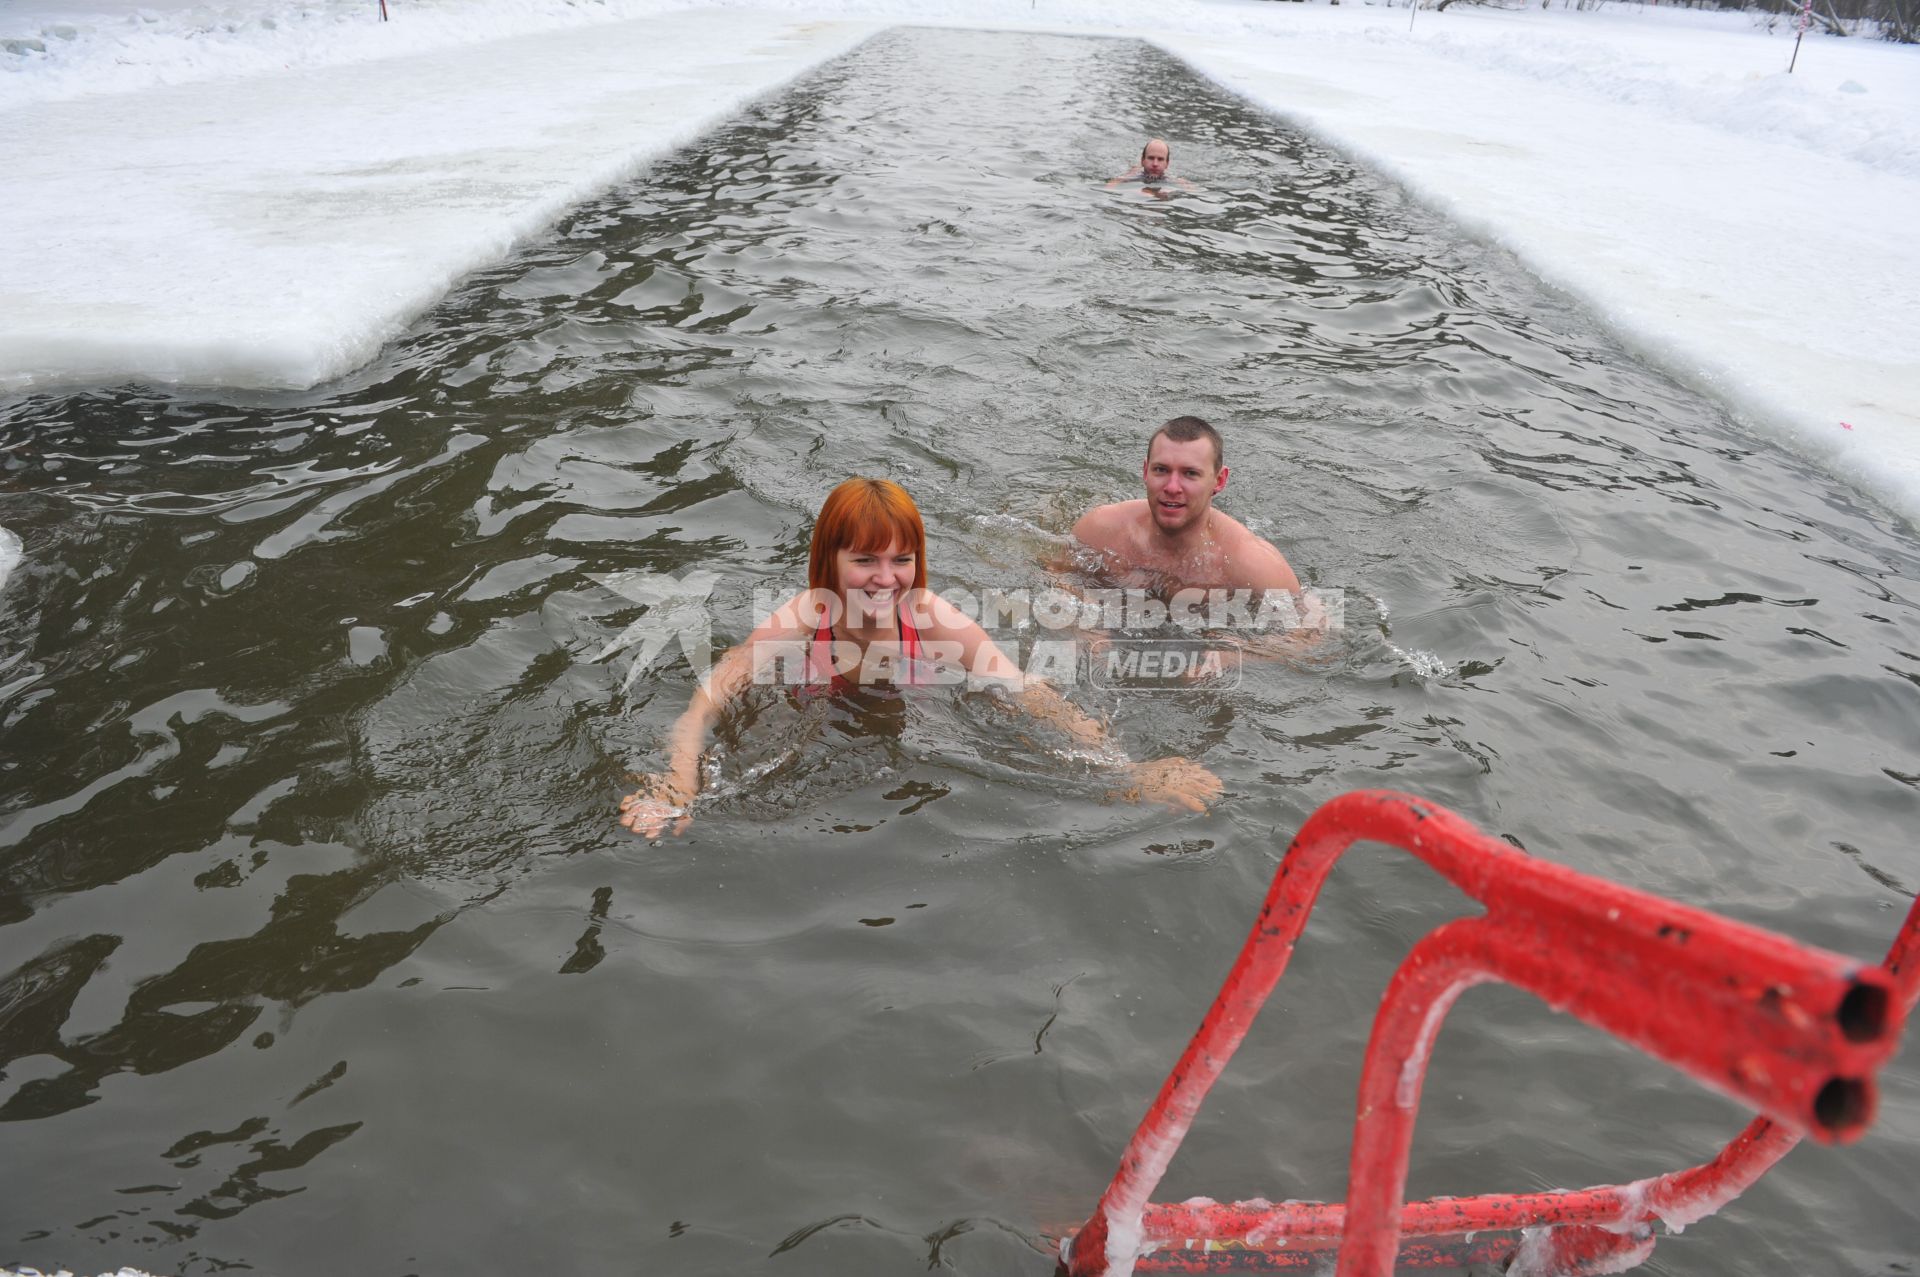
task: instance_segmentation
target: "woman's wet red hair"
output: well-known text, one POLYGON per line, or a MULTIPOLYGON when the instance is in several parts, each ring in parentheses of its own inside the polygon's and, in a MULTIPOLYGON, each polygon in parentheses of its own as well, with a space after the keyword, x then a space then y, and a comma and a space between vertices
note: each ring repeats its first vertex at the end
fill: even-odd
POLYGON ((817 516, 812 535, 809 566, 809 588, 838 593, 836 553, 843 548, 876 554, 892 545, 903 547, 915 555, 914 589, 925 589, 927 580, 925 527, 912 497, 899 485, 889 480, 857 477, 842 482, 828 495, 817 516))

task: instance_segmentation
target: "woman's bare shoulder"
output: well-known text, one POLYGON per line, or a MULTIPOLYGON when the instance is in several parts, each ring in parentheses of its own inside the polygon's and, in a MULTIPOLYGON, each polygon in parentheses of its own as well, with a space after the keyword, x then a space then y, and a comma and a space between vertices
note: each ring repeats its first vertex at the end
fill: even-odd
POLYGON ((932 589, 918 588, 907 592, 902 599, 903 608, 915 627, 927 638, 936 639, 963 638, 980 631, 977 623, 960 608, 932 589))
POLYGON ((823 619, 830 619, 831 594, 823 590, 806 589, 800 591, 760 619, 748 641, 753 642, 809 637, 815 633, 823 619))

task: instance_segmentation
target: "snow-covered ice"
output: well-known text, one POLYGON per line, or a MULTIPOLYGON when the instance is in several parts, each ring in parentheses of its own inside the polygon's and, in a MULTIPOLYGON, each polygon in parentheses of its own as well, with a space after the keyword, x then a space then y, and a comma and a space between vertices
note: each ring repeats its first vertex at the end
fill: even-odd
MULTIPOLYGON (((1744 419, 1920 521, 1920 310, 1907 297, 1920 272, 1920 49, 1811 35, 1789 77, 1790 29, 1761 30, 1749 16, 1612 4, 1596 11, 1396 8, 1235 0, 501 0, 388 0, 394 21, 378 23, 376 0, 235 0, 217 4, 20 0, 0 14, 0 233, 11 267, 0 287, 0 390, 130 380, 260 387, 311 386, 362 364, 468 271, 498 260, 560 212, 883 27, 901 22, 1142 37, 1392 177, 1471 232, 1507 247, 1546 281, 1582 299, 1645 356, 1726 402, 1744 419)), ((1124 157, 1088 156, 1090 183, 1124 157)))
MULTIPOLYGON (((0 1269, 0 1277, 76 1277, 69 1269, 59 1269, 48 1273, 34 1268, 21 1269, 0 1269)), ((109 1272, 98 1273, 95 1277, 152 1277, 143 1270, 125 1267, 109 1272)))
MULTIPOLYGON (((73 98, 74 80, 51 64, 42 72, 55 99, 12 108, 0 123, 0 165, 19 197, 0 207, 0 242, 23 246, 0 289, 0 388, 139 378, 171 383, 306 387, 360 365, 474 267, 498 259, 571 206, 728 116, 745 101, 860 41, 873 25, 808 24, 726 12, 679 12, 638 23, 527 34, 413 54, 261 70, 250 39, 209 62, 154 61, 151 74, 189 81, 73 98), (241 74, 210 75, 229 60, 245 68, 241 74)), ((329 27, 321 38, 346 42, 348 33, 329 27)), ((272 28, 257 43, 275 46, 272 28)))
POLYGON ((0 592, 4 590, 9 577, 22 558, 22 543, 17 535, 4 527, 0 527, 0 592))

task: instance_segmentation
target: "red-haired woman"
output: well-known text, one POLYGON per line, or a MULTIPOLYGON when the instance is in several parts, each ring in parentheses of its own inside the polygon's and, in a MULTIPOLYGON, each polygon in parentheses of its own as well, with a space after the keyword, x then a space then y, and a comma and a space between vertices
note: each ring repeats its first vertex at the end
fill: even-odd
MULTIPOLYGON (((1106 730, 1043 682, 1028 678, 974 621, 927 587, 925 526, 906 490, 886 479, 852 478, 837 486, 822 506, 812 533, 808 589, 781 606, 717 663, 672 729, 667 771, 642 778, 641 788, 621 801, 622 824, 647 837, 685 829, 700 782, 699 760, 708 731, 723 710, 756 681, 786 681, 844 690, 858 683, 964 682, 968 677, 1002 683, 1026 711, 1060 728, 1082 746, 1106 747, 1106 730)), ((1197 811, 1222 789, 1212 772, 1182 757, 1127 765, 1122 794, 1135 801, 1159 801, 1197 811)))

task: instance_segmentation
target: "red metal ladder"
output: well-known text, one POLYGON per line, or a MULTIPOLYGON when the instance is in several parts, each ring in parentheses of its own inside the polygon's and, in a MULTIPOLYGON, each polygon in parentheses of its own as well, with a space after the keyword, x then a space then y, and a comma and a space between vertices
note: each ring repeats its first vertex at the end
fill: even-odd
POLYGON ((1338 1251, 1337 1277, 1384 1277, 1403 1268, 1507 1264, 1510 1277, 1565 1277, 1624 1272, 1651 1256, 1656 1221, 1677 1229, 1711 1215, 1741 1193, 1808 1134, 1822 1142, 1850 1142, 1870 1125, 1876 1105, 1875 1073, 1894 1053, 1903 1019, 1920 995, 1920 899, 1909 912, 1884 964, 1876 967, 1534 858, 1437 805, 1391 791, 1359 791, 1332 799, 1308 818, 1283 858, 1254 927, 1212 1006, 1136 1131, 1090 1220, 1062 1243, 1062 1270, 1072 1277, 1124 1277, 1136 1271, 1229 1272, 1307 1269, 1338 1251), (1196 1113, 1280 978, 1332 863, 1355 841, 1386 843, 1410 851, 1486 907, 1486 913, 1445 923, 1413 946, 1384 993, 1363 1064, 1346 1203, 1148 1203, 1196 1113), (1511 984, 1658 1057, 1761 1114, 1709 1162, 1631 1184, 1402 1203, 1408 1152, 1429 1052, 1449 1008, 1464 988, 1495 980, 1511 984))

